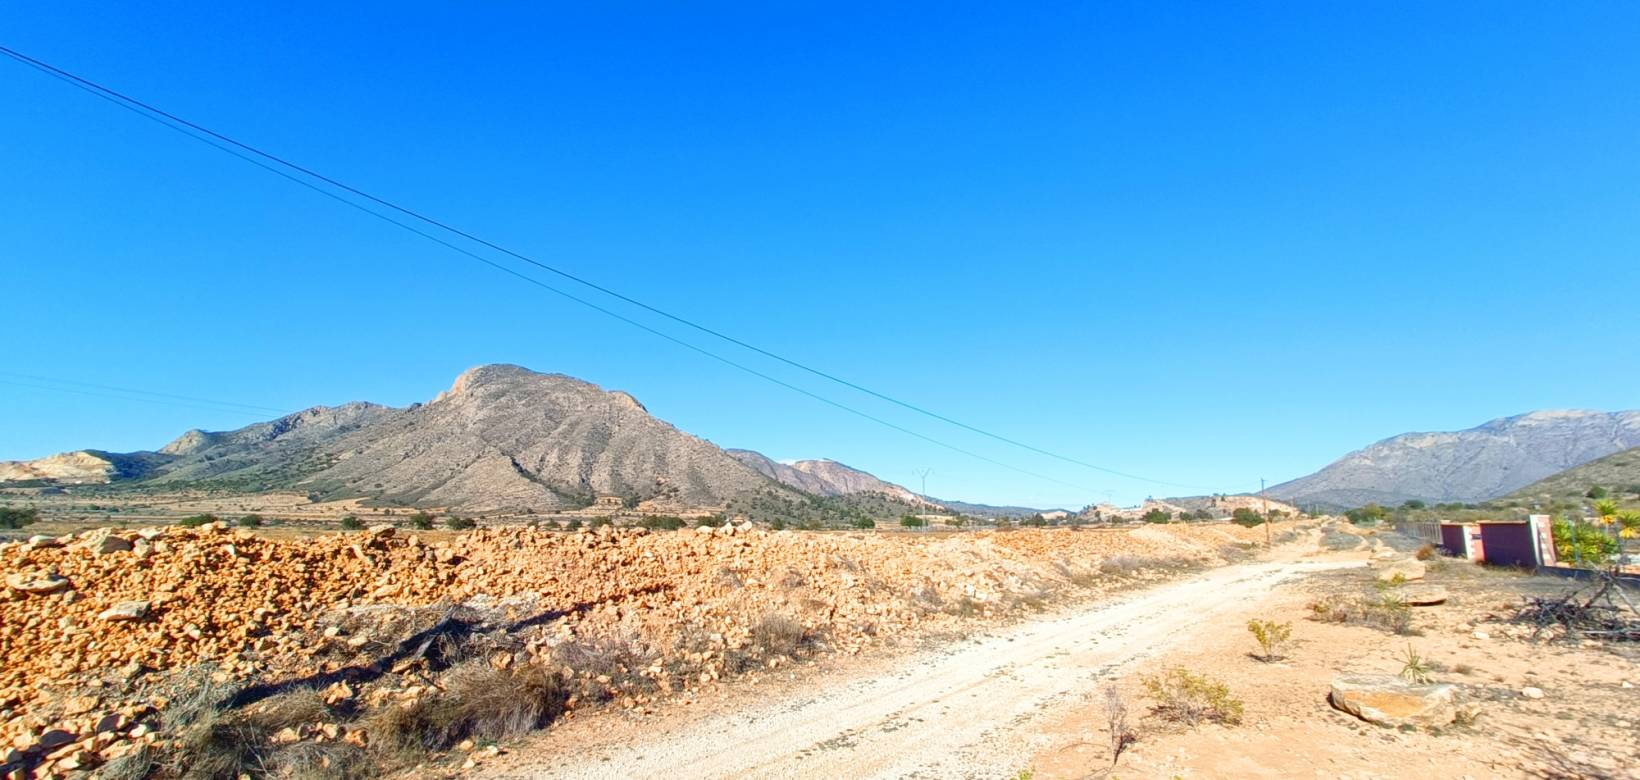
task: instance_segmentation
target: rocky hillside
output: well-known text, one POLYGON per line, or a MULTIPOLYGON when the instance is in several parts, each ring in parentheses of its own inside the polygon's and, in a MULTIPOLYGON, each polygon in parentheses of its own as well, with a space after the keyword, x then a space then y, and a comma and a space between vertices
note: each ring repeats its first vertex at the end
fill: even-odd
POLYGON ((1577 501, 1586 498, 1591 488, 1603 488, 1609 496, 1620 498, 1640 497, 1640 447, 1619 452, 1560 472, 1511 493, 1504 500, 1510 502, 1545 501, 1577 501))
POLYGON ((926 499, 899 485, 885 481, 869 473, 831 460, 821 459, 781 463, 751 450, 729 449, 727 453, 754 470, 782 484, 819 496, 829 497, 867 493, 878 493, 909 504, 929 504, 926 499))
MULTIPOLYGON (((717 447, 652 416, 633 397, 566 376, 543 374, 512 365, 487 365, 464 372, 450 390, 427 403, 400 409, 365 403, 311 409, 230 432, 190 431, 155 453, 105 457, 106 467, 88 459, 58 456, 81 464, 75 472, 146 488, 210 488, 229 491, 302 490, 324 499, 357 498, 471 511, 575 508, 603 494, 624 497, 657 509, 725 506, 731 498, 758 491, 787 490, 717 447), (120 473, 115 462, 140 462, 145 467, 133 474, 120 473)), ((42 472, 40 466, 12 468, 20 475, 42 472)))
POLYGON ((1568 410, 1540 411, 1491 421, 1474 428, 1453 432, 1411 433, 1395 436, 1344 456, 1316 473, 1270 488, 1270 494, 1298 504, 1353 507, 1370 502, 1397 504, 1412 498, 1429 502, 1476 502, 1499 497, 1563 470, 1640 444, 1640 411, 1608 412, 1568 410))

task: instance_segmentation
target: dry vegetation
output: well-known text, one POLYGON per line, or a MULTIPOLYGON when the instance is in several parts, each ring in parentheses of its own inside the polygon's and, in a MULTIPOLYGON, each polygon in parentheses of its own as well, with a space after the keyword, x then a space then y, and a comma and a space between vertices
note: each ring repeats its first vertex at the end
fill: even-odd
POLYGON ((1145 528, 1128 531, 1019 531, 932 538, 769 532, 739 527, 667 532, 612 528, 564 533, 517 527, 418 535, 387 527, 293 541, 214 523, 198 527, 100 531, 0 545, 0 567, 14 583, 0 594, 0 734, 12 747, 7 769, 46 776, 98 771, 109 777, 351 777, 429 763, 446 766, 482 761, 494 746, 592 706, 640 710, 736 675, 793 664, 817 653, 851 653, 898 640, 940 634, 966 621, 1007 619, 1060 602, 1222 561, 1223 548, 1243 549, 1263 534, 1230 525, 1145 528))

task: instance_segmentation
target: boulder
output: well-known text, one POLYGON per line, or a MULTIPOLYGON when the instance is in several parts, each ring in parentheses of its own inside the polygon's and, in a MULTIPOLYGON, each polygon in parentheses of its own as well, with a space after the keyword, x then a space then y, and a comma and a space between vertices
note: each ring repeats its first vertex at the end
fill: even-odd
POLYGON ((151 608, 150 601, 127 601, 118 604, 100 613, 99 618, 103 620, 119 622, 141 620, 147 616, 151 608))
POLYGON ((1404 581, 1422 580, 1426 573, 1426 564, 1411 557, 1386 564, 1377 574, 1377 580, 1385 582, 1391 582, 1396 580, 1398 575, 1404 581))
POLYGON ((38 595, 54 593, 68 588, 72 585, 69 580, 59 575, 47 572, 34 572, 12 574, 5 579, 8 587, 21 592, 38 595))
POLYGON ((1444 603, 1448 597, 1448 592, 1444 587, 1437 585, 1411 585, 1389 591, 1390 595, 1394 596, 1410 606, 1430 606, 1444 603))
POLYGON ((1336 708, 1374 724, 1391 727, 1409 726, 1445 726, 1456 719, 1455 687, 1448 684, 1416 684, 1394 675, 1378 674, 1341 675, 1333 681, 1329 701, 1336 708))
POLYGON ((123 551, 129 551, 133 549, 133 545, 131 541, 116 535, 109 529, 99 529, 86 536, 81 543, 87 549, 96 555, 106 555, 123 551))
POLYGON ((62 546, 62 542, 57 538, 45 535, 34 535, 29 538, 28 544, 31 549, 37 549, 56 548, 62 546))
POLYGON ((393 525, 387 524, 372 525, 368 529, 368 533, 371 537, 380 538, 390 538, 396 533, 396 529, 393 525))

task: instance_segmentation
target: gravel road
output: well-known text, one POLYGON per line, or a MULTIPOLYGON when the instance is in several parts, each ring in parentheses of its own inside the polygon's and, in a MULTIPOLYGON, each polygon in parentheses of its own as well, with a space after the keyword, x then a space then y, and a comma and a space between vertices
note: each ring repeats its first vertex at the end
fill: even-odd
POLYGON ((1136 663, 1189 640, 1196 631, 1225 629, 1212 623, 1215 616, 1258 600, 1276 584, 1314 570, 1361 564, 1288 562, 1229 566, 1125 596, 1072 613, 996 630, 980 637, 905 656, 877 674, 821 678, 804 691, 724 713, 696 713, 664 719, 663 726, 603 739, 579 740, 573 727, 546 737, 486 774, 498 778, 841 778, 1008 778, 1022 769, 1043 738, 1034 723, 1058 707, 1096 695, 1104 679, 1132 671, 1136 663))

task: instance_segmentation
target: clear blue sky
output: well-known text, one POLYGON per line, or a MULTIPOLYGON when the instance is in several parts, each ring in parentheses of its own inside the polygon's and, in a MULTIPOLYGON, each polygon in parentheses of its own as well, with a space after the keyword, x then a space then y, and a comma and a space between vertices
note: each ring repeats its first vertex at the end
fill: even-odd
MULTIPOLYGON (((1632 4, 1040 4, 602 4, 113 4, 52 1, 0 5, 0 42, 755 343, 967 421, 1098 464, 1176 482, 1237 489, 1305 474, 1348 450, 1405 430, 1454 429, 1541 407, 1639 407, 1640 177, 1640 7, 1632 4)), ((777 458, 830 457, 913 486, 925 467, 935 496, 1062 506, 1187 492, 1105 475, 978 438, 742 354, 758 367, 932 436, 1080 487, 1011 473, 873 425, 708 361, 370 219, 11 62, 0 61, 0 269, 6 290, 3 370, 289 409, 361 399, 401 405, 430 398, 470 364, 509 361, 630 391, 659 416, 722 445, 755 448, 777 458)), ((40 389, 0 375, 0 459, 82 448, 154 449, 189 427, 234 428, 258 416, 40 389)))

